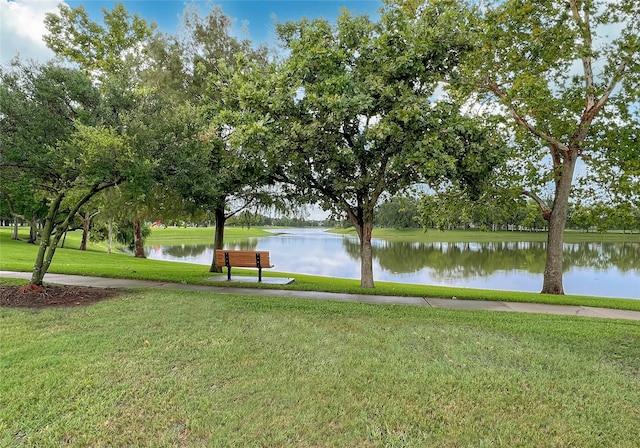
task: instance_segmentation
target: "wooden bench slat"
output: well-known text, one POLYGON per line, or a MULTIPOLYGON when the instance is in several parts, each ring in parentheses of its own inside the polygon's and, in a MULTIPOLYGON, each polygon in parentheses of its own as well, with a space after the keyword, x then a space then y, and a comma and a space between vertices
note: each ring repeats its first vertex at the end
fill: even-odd
POLYGON ((270 262, 270 253, 267 251, 249 251, 227 250, 216 250, 215 253, 216 257, 216 261, 219 266, 225 266, 225 253, 229 253, 229 261, 232 267, 257 267, 256 262, 256 254, 259 253, 261 261, 261 267, 266 268, 274 267, 270 262))

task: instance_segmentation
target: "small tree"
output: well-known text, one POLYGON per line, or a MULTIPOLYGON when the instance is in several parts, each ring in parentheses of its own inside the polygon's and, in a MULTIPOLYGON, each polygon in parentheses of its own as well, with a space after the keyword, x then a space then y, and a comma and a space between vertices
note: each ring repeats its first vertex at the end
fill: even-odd
POLYGON ((409 228, 420 227, 417 220, 418 212, 418 201, 413 197, 407 196, 405 197, 394 197, 378 206, 375 213, 375 224, 383 227, 396 228, 409 228))
POLYGON ((0 125, 4 131, 2 136, 3 150, 1 154, 0 167, 9 167, 29 174, 34 183, 47 198, 48 204, 41 240, 30 285, 39 286, 52 261, 59 242, 81 207, 99 192, 122 182, 136 170, 135 155, 127 141, 113 131, 98 124, 99 112, 101 101, 99 93, 87 76, 79 71, 49 64, 39 67, 28 66, 17 63, 13 72, 4 72, 2 87, 0 91, 0 125))

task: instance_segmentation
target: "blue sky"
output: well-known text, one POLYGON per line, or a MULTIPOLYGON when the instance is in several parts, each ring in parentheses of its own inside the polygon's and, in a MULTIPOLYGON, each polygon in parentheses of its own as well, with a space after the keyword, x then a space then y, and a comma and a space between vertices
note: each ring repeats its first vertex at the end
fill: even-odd
MULTIPOLYGON (((131 0, 122 2, 130 13, 139 15, 149 21, 154 20, 162 32, 173 33, 178 29, 183 11, 188 4, 195 3, 204 15, 215 5, 219 5, 225 14, 234 19, 234 27, 239 37, 247 37, 259 44, 264 43, 271 45, 275 43, 274 23, 304 18, 322 17, 334 22, 343 7, 356 14, 367 14, 373 17, 377 15, 377 11, 382 5, 382 0, 224 0, 215 1, 195 0, 131 0), (248 29, 249 35, 239 34, 244 25, 248 29)), ((6 64, 18 54, 23 59, 31 59, 43 62, 53 57, 53 53, 46 46, 42 40, 42 35, 46 33, 43 21, 46 13, 57 13, 60 0, 0 0, 0 64, 6 64)), ((63 3, 75 8, 82 3, 93 21, 102 22, 102 8, 112 10, 116 2, 112 0, 67 0, 63 3)))
MULTIPOLYGON (((136 13, 150 21, 154 19, 162 32, 175 32, 181 20, 181 16, 186 4, 195 3, 205 15, 213 5, 219 5, 225 14, 233 19, 235 23, 234 28, 239 31, 244 24, 248 29, 250 39, 257 43, 271 43, 275 40, 274 21, 283 22, 289 20, 298 20, 304 17, 310 18, 321 17, 334 21, 339 14, 342 7, 356 14, 367 14, 371 16, 376 16, 378 8, 383 5, 381 0, 236 0, 208 1, 156 0, 121 1, 130 13, 136 13)), ((102 17, 101 8, 113 9, 115 2, 102 0, 66 0, 67 4, 72 7, 82 4, 94 20, 98 20, 102 17)))

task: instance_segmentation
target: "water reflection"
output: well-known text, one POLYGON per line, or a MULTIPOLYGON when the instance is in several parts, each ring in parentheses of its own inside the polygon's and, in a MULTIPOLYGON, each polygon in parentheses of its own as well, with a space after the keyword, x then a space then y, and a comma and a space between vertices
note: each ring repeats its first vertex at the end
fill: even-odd
POLYGON ((433 274, 443 277, 465 278, 490 275, 498 271, 515 270, 522 270, 535 273, 542 272, 540 268, 544 263, 544 246, 529 246, 521 244, 508 245, 501 243, 406 243, 389 244, 385 243, 374 248, 374 255, 378 260, 382 268, 394 272, 416 272, 425 268, 430 268, 433 274))
MULTIPOLYGON (((458 275, 462 278, 491 275, 499 271, 521 270, 532 273, 543 273, 546 254, 546 243, 540 242, 429 243, 390 242, 377 240, 373 244, 373 255, 382 268, 392 273, 408 273, 417 272, 425 268, 430 268, 436 273, 446 276, 458 275)), ((575 243, 564 245, 565 273, 576 267, 605 271, 615 268, 621 272, 640 272, 637 261, 640 254, 640 243, 575 243)), ((344 239, 345 251, 355 260, 359 260, 359 245, 357 241, 344 239)))
MULTIPOLYGON (((529 291, 540 291, 545 260, 545 243, 537 242, 431 243, 388 242, 374 239, 373 246, 375 280, 383 281, 529 291)), ((317 229, 288 229, 269 237, 234 241, 224 247, 231 249, 254 250, 269 250, 277 271, 347 278, 360 278, 359 242, 356 238, 330 234, 317 229)), ((565 244, 565 289, 567 293, 607 296, 640 298, 640 268, 638 262, 640 255, 640 243, 590 243, 565 244)), ((213 254, 213 245, 148 246, 146 254, 150 258, 210 265, 213 254)))

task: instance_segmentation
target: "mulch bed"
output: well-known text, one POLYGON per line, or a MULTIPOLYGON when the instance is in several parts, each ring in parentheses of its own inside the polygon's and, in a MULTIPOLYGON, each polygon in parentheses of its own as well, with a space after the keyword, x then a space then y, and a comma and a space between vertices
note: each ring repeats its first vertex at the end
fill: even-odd
POLYGON ((86 306, 103 300, 113 298, 125 294, 125 290, 106 288, 98 288, 75 286, 46 286, 42 288, 33 288, 29 286, 0 286, 0 306, 5 307, 40 308, 66 306, 86 306))

